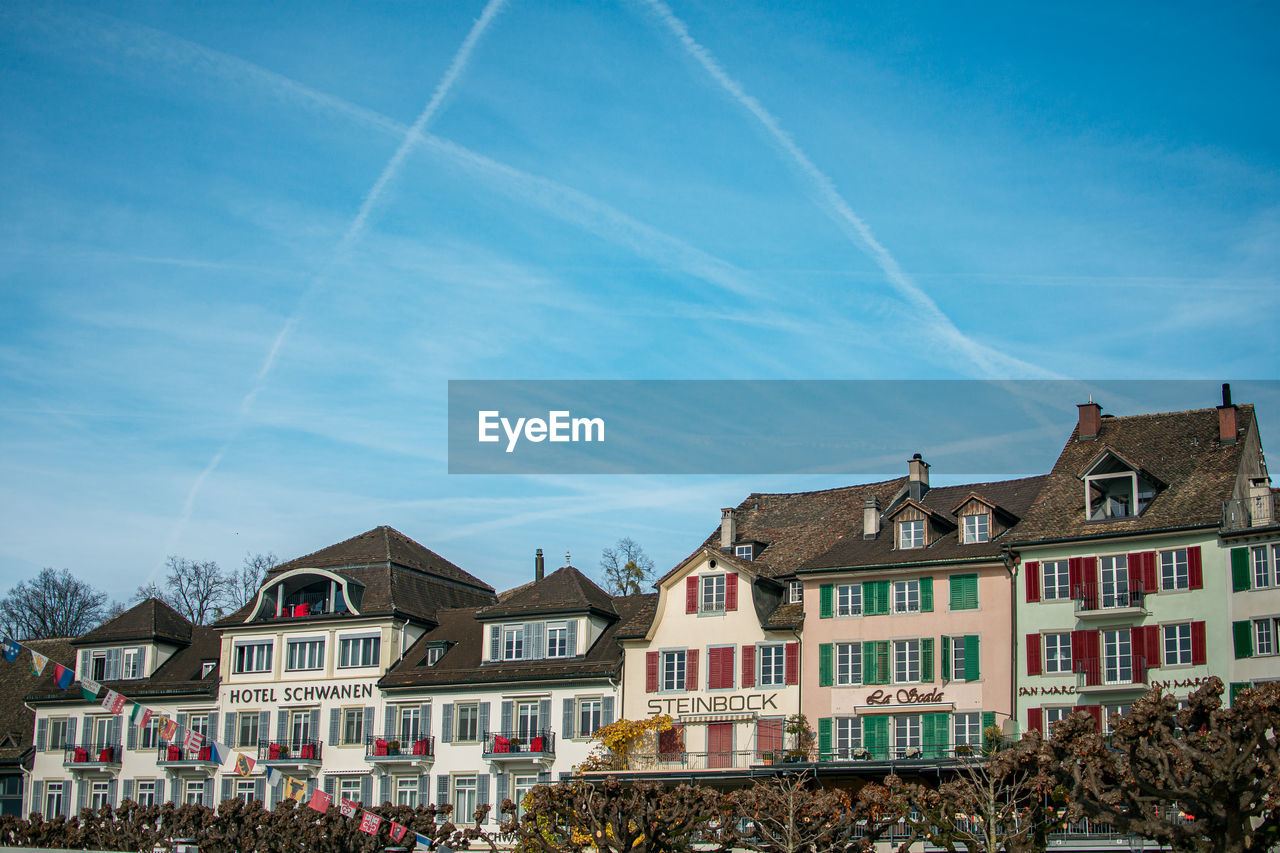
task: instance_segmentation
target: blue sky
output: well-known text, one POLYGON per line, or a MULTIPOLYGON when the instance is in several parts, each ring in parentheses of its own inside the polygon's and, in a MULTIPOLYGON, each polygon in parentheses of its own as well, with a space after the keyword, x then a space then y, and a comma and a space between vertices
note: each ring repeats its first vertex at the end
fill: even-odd
MULTIPOLYGON (((100 2, 7 4, 0 15, 0 587, 48 566, 69 568, 123 598, 173 553, 234 566, 250 551, 295 556, 386 522, 500 587, 524 581, 536 546, 592 570, 603 547, 631 535, 666 569, 689 551, 745 493, 835 486, 834 477, 449 477, 445 472, 445 390, 448 379, 1275 378, 1280 229, 1274 6, 1143 5, 718 3, 647 0, 578 4, 495 1, 405 4, 100 2)), ((1070 431, 1073 400, 1064 400, 1059 445, 1070 431)), ((1265 443, 1280 413, 1262 406, 1265 443)))

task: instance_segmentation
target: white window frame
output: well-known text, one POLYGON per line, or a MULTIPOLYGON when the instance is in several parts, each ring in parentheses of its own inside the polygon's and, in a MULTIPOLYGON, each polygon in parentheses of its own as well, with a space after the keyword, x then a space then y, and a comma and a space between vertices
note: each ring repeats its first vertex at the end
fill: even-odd
POLYGON ((454 807, 453 814, 453 819, 461 826, 469 825, 478 803, 478 787, 476 774, 459 774, 451 777, 451 783, 452 795, 451 802, 454 807))
POLYGON ((1049 706, 1042 708, 1042 724, 1044 728, 1044 733, 1047 738, 1051 733, 1052 724, 1064 719, 1074 711, 1074 706, 1049 706))
POLYGON ((527 743, 542 733, 547 722, 541 718, 540 707, 540 700, 516 700, 514 708, 515 735, 527 743))
POLYGON ((863 677, 862 670, 862 644, 858 642, 845 642, 834 644, 833 656, 834 660, 834 686, 857 686, 862 684, 863 677))
POLYGON ((975 513, 962 516, 963 528, 963 544, 977 544, 990 542, 990 513, 975 513))
POLYGON ((833 757, 839 760, 847 760, 855 758, 855 752, 863 747, 862 717, 853 717, 836 717, 834 725, 834 745, 835 753, 833 757))
POLYGON ((238 747, 242 749, 257 747, 261 739, 259 711, 237 711, 236 728, 236 735, 238 747), (245 738, 251 732, 253 737, 245 738))
POLYGON ((465 743, 477 742, 484 736, 479 727, 479 702, 465 702, 455 704, 455 722, 454 741, 465 743), (470 731, 464 730, 464 718, 465 716, 470 731), (464 711, 470 712, 464 715, 464 711))
POLYGON ((1271 587, 1276 583, 1272 550, 1272 546, 1262 545, 1251 547, 1250 552, 1251 580, 1254 589, 1263 589, 1271 587))
POLYGON ((203 804, 205 781, 204 779, 186 779, 183 783, 183 803, 199 805, 203 804))
POLYGON ((150 779, 141 779, 136 781, 135 792, 135 800, 139 805, 146 806, 156 805, 157 787, 156 789, 157 781, 150 779))
POLYGON ((835 615, 839 617, 850 616, 861 616, 863 611, 862 585, 858 583, 837 585, 835 591, 835 615))
POLYGON ((964 681, 966 670, 966 647, 964 635, 952 635, 949 640, 951 658, 950 663, 951 681, 964 681))
POLYGON ((661 692, 676 692, 685 690, 687 669, 686 650, 669 650, 660 652, 660 686, 661 692))
POLYGON ((321 637, 307 637, 286 639, 286 652, 285 671, 290 672, 315 671, 325 669, 325 639, 321 637))
POLYGON ((445 650, 443 647, 437 646, 433 646, 427 650, 426 660, 427 666, 434 666, 442 656, 445 650))
POLYGON ((1102 630, 1102 675, 1104 684, 1133 684, 1134 666, 1131 631, 1127 628, 1102 630))
POLYGON ((699 576, 699 613, 723 613, 726 609, 727 574, 722 573, 699 576))
POLYGON ((981 721, 981 712, 960 712, 952 714, 952 743, 957 748, 962 746, 979 747, 983 746, 983 737, 981 721))
POLYGON ((1127 554, 1103 555, 1098 558, 1099 586, 1097 597, 1099 606, 1103 609, 1111 609, 1128 607, 1131 600, 1132 580, 1127 561, 1127 554))
POLYGON ((568 648, 568 622, 563 622, 547 623, 546 634, 546 640, 547 644, 546 657, 551 658, 572 657, 575 651, 568 648))
POLYGON ((1189 621, 1175 624, 1167 624, 1162 626, 1161 635, 1162 666, 1188 666, 1192 664, 1192 642, 1191 625, 1189 621))
POLYGON ((524 813, 522 805, 524 797, 538 784, 538 774, 523 774, 517 773, 511 775, 511 798, 516 806, 515 819, 519 819, 524 813))
POLYGON ((1043 651, 1042 672, 1046 674, 1069 674, 1072 670, 1071 632, 1050 632, 1042 635, 1043 641, 1043 651))
POLYGON ((905 520, 898 522, 898 549, 903 550, 924 548, 925 543, 925 532, 924 527, 925 523, 923 519, 905 520))
POLYGON ((910 684, 919 683, 921 678, 921 644, 919 639, 893 640, 893 668, 894 684, 910 684))
POLYGON ((785 685, 785 643, 770 643, 757 645, 757 686, 762 687, 777 687, 785 685))
POLYGON ((49 725, 46 744, 49 751, 62 750, 70 746, 67 741, 67 735, 69 728, 69 717, 54 717, 49 719, 49 725))
POLYGON ((340 799, 345 799, 352 802, 359 802, 363 805, 361 794, 362 786, 362 780, 360 776, 344 776, 338 778, 337 792, 340 799))
POLYGON ((501 660, 524 660, 524 627, 522 623, 517 625, 504 625, 501 629, 501 660))
POLYGON ((234 641, 233 646, 233 674, 267 673, 272 670, 274 642, 267 638, 266 640, 256 640, 234 641))
POLYGON ((1277 654, 1276 633, 1278 620, 1270 616, 1253 620, 1253 656, 1269 656, 1277 654))
POLYGON ((799 580, 793 580, 789 582, 788 603, 802 603, 803 599, 803 582, 799 580))
POLYGON ((364 723, 364 707, 342 707, 339 713, 341 743, 348 746, 363 745, 365 740, 364 723))
POLYGON ((235 783, 233 797, 247 804, 256 799, 256 780, 250 779, 237 779, 235 783))
POLYGON ((110 804, 110 782, 107 780, 99 780, 95 779, 90 782, 90 793, 88 801, 89 808, 96 810, 100 809, 110 804))
POLYGON ((418 803, 418 794, 419 780, 417 776, 399 776, 395 778, 394 801, 397 806, 417 807, 418 803))
POLYGON ((893 720, 893 735, 895 752, 898 757, 903 757, 909 750, 922 748, 922 725, 921 714, 908 714, 906 715, 894 715, 893 720))
POLYGON ((578 698, 575 717, 576 732, 579 738, 590 738, 600 727, 603 723, 603 700, 599 697, 591 697, 587 698, 578 698))
POLYGON ((339 653, 337 668, 342 669, 351 669, 377 667, 380 663, 381 657, 381 632, 374 632, 339 636, 338 641, 339 653), (371 657, 371 662, 365 662, 371 657))
POLYGON ((894 613, 917 613, 921 611, 920 590, 920 584, 919 579, 909 579, 893 581, 893 603, 894 613))
POLYGON ((750 544, 739 544, 735 546, 734 556, 747 561, 752 561, 754 554, 754 546, 750 544))
POLYGON ((143 669, 145 658, 145 647, 125 648, 122 655, 121 680, 135 680, 143 678, 143 669))
POLYGON ((395 733, 403 743, 420 739, 423 735, 420 705, 400 705, 395 712, 396 729, 395 733))
POLYGON ((66 781, 46 781, 44 796, 44 818, 49 819, 56 815, 63 814, 65 810, 64 802, 69 793, 66 781))
POLYGON ((1069 560, 1043 561, 1041 565, 1041 600, 1047 601, 1056 600, 1066 600, 1070 598, 1071 594, 1069 578, 1069 560), (1051 586, 1050 582, 1050 576, 1054 578, 1051 586))
POLYGON ((1183 548, 1164 551, 1159 552, 1160 570, 1159 578, 1160 590, 1165 592, 1190 590, 1188 549, 1183 548))
POLYGON ((289 726, 288 730, 291 747, 296 748, 316 739, 316 733, 311 730, 311 709, 297 709, 290 712, 288 722, 289 726))

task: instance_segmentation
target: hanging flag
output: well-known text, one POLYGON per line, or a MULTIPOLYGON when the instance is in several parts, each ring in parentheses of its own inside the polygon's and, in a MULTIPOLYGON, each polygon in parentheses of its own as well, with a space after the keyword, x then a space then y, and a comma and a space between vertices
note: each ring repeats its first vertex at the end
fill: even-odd
POLYGON ((22 647, 22 646, 15 641, 5 637, 0 643, 3 653, 3 657, 9 662, 15 662, 22 647))
POLYGON ((293 777, 285 776, 282 791, 283 797, 294 800, 300 803, 303 801, 306 790, 306 785, 304 781, 293 777))
POLYGON ((32 662, 31 665, 33 674, 38 677, 42 675, 44 670, 48 663, 49 658, 31 649, 32 662))
POLYGON ((74 677, 74 670, 63 666, 63 665, 55 663, 54 675, 55 683, 58 687, 64 690, 68 689, 72 684, 74 677))
POLYGON ((407 827, 404 826, 394 821, 390 821, 389 826, 389 834, 393 841, 399 842, 403 840, 407 833, 407 827))
POLYGON ((332 803, 332 796, 320 789, 316 789, 313 794, 308 804, 310 808, 322 813, 326 812, 332 803))
POLYGON ((429 850, 430 848, 430 839, 419 833, 415 833, 416 845, 429 850))
POLYGON ((125 697, 115 691, 108 689, 105 696, 102 701, 102 705, 106 708, 113 714, 122 714, 126 701, 125 697))
POLYGON ((206 743, 209 750, 208 760, 217 764, 221 765, 225 763, 227 752, 226 748, 221 746, 215 741, 211 739, 206 743))
POLYGON ((101 688, 101 684, 87 677, 80 678, 80 688, 85 701, 91 702, 96 700, 101 688))
MULTIPOLYGON (((243 753, 236 753, 234 772, 243 777, 251 775, 256 761, 243 753)), ((272 772, 268 767, 268 775, 272 772)))
POLYGON ((274 768, 268 767, 266 770, 266 781, 273 787, 278 787, 283 779, 283 774, 274 768))
POLYGON ((354 818, 359 809, 359 804, 341 797, 339 807, 342 815, 349 818, 354 818))
POLYGON ((373 835, 377 834, 382 819, 378 816, 370 812, 365 811, 362 816, 359 827, 360 831, 373 835))
POLYGON ((159 733, 162 740, 171 742, 176 738, 178 726, 176 721, 167 717, 161 717, 160 729, 159 733))
POLYGON ((154 715, 154 712, 149 708, 135 702, 130 717, 132 722, 142 727, 146 727, 154 715))
POLYGON ((198 753, 203 745, 204 739, 203 735, 199 732, 194 730, 188 729, 183 740, 184 748, 189 752, 198 753))

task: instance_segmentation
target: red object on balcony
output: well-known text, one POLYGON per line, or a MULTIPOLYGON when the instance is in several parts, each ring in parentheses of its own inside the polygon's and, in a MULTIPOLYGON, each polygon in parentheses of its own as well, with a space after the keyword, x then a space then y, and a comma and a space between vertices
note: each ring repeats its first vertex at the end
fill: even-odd
POLYGON ((510 741, 508 738, 501 736, 495 736, 493 752, 496 753, 507 753, 511 752, 510 741))
POLYGON ((100 752, 98 761, 102 763, 108 763, 112 762, 113 756, 113 749, 110 747, 105 747, 100 752))
POLYGON ((301 747, 300 754, 300 759, 315 759, 316 748, 314 744, 306 744, 301 747))
POLYGON ((177 745, 169 745, 167 749, 166 756, 166 761, 181 761, 183 757, 181 747, 177 745))
POLYGON ((419 756, 427 755, 427 747, 428 743, 426 739, 420 739, 413 744, 413 755, 421 755, 419 756))
POLYGON ((88 751, 84 748, 75 748, 73 752, 73 762, 78 763, 83 763, 88 761, 88 751))
POLYGON ((198 760, 203 761, 210 761, 212 752, 210 746, 203 746, 198 753, 198 760))
POLYGON ((294 606, 294 617, 304 617, 310 615, 310 603, 302 603, 294 606))
POLYGON ((277 760, 281 758, 284 751, 280 744, 273 743, 269 745, 268 756, 269 760, 277 760))
POLYGON ((379 738, 375 740, 374 756, 384 756, 388 755, 388 742, 384 739, 379 738))
POLYGON ((530 746, 530 751, 532 752, 539 753, 543 751, 544 747, 544 738, 540 736, 532 739, 530 746))

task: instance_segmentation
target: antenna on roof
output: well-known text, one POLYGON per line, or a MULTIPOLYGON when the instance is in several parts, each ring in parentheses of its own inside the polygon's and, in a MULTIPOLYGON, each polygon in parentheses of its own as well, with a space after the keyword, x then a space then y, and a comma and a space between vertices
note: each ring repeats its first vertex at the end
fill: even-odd
POLYGON ((565 566, 571 565, 571 559, 569 550, 567 548, 566 553, 565 562, 565 566))

